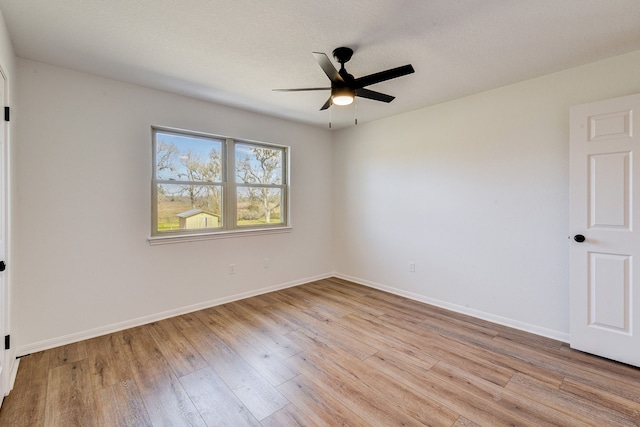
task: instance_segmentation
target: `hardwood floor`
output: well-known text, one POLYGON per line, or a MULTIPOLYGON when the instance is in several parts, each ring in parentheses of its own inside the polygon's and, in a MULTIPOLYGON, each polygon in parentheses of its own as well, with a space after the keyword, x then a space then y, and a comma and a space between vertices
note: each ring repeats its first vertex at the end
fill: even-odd
POLYGON ((363 426, 640 426, 640 370, 569 349, 566 344, 451 312, 338 279, 329 279, 258 296, 23 357, 14 387, 0 411, 0 426, 363 426))

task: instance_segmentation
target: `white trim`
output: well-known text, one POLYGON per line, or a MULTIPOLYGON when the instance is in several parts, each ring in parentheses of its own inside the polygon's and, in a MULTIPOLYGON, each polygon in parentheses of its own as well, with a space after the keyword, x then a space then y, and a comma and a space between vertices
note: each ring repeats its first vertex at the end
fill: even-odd
MULTIPOLYGON (((10 266, 10 235, 11 231, 10 214, 11 207, 10 202, 10 168, 11 159, 10 143, 11 121, 4 121, 4 108, 9 108, 15 121, 15 111, 11 111, 11 104, 9 96, 9 80, 2 64, 0 68, 0 73, 3 83, 2 91, 3 97, 1 101, 2 119, 3 145, 0 147, 3 151, 1 155, 2 164, 0 168, 2 172, 0 179, 0 207, 1 211, 0 218, 2 222, 0 226, 3 246, 1 260, 10 266)), ((11 334, 11 268, 2 273, 3 279, 2 295, 0 295, 0 311, 3 317, 0 321, 0 338, 11 334)), ((0 356, 2 368, 0 375, 0 389, 7 395, 12 387, 11 377, 14 367, 11 349, 3 349, 0 356)), ((2 402, 0 397, 0 406, 2 402)))
POLYGON ((20 359, 14 359, 13 363, 11 364, 12 368, 10 373, 9 382, 9 386, 7 392, 7 396, 12 389, 13 391, 13 389, 17 375, 18 369, 20 363, 20 359))
MULTIPOLYGON (((17 348, 16 353, 20 356, 57 347, 138 326, 168 318, 235 301, 328 278, 335 277, 411 299, 477 318, 567 343, 569 342, 569 334, 529 324, 515 320, 438 300, 378 283, 335 272, 319 275, 229 296, 203 302, 110 325, 37 342, 17 348)), ((18 363, 14 363, 12 371, 12 380, 15 380, 15 373, 18 363)))
POLYGON ((206 240, 242 237, 247 236, 264 235, 286 233, 293 231, 291 226, 284 226, 282 227, 278 227, 258 229, 257 228, 244 230, 240 229, 236 229, 228 231, 198 234, 185 234, 169 236, 152 236, 147 239, 150 245, 157 245, 188 242, 206 240))
POLYGON ((17 354, 20 356, 45 350, 80 341, 139 326, 172 317, 251 297, 316 281, 336 276, 334 274, 328 273, 294 281, 220 298, 166 311, 159 313, 153 314, 130 320, 62 336, 37 342, 17 348, 17 354))
POLYGON ((336 277, 376 289, 442 308, 455 312, 467 315, 494 323, 520 330, 567 343, 569 343, 570 334, 563 332, 549 329, 508 318, 492 314, 439 300, 431 298, 418 294, 378 283, 338 273, 334 273, 336 277))

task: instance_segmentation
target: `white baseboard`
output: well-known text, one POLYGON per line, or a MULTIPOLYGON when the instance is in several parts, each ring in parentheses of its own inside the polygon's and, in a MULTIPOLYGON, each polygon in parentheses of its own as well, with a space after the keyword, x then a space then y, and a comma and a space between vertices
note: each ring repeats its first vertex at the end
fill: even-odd
POLYGON ((567 343, 569 343, 570 334, 563 332, 549 329, 496 315, 435 299, 389 286, 335 272, 334 276, 339 278, 401 296, 459 313, 467 315, 494 323, 553 339, 567 343))
MULTIPOLYGON (((109 325, 41 341, 33 343, 17 348, 16 354, 20 356, 61 346, 157 321, 168 318, 235 301, 332 277, 336 277, 366 286, 429 304, 449 310, 517 329, 564 342, 569 342, 569 334, 522 322, 439 300, 378 283, 339 273, 329 273, 302 279, 203 302, 109 325)), ((12 371, 12 382, 17 372, 18 363, 14 363, 12 371)))
POLYGON ((327 273, 290 282, 271 286, 212 300, 137 318, 71 334, 45 340, 18 347, 16 352, 18 356, 23 356, 28 354, 53 348, 96 337, 176 316, 227 303, 275 291, 292 287, 311 282, 324 279, 335 276, 333 273, 327 273))
POLYGON ((14 359, 12 364, 11 365, 11 370, 10 375, 8 392, 9 392, 13 389, 15 382, 20 362, 20 359, 14 359))

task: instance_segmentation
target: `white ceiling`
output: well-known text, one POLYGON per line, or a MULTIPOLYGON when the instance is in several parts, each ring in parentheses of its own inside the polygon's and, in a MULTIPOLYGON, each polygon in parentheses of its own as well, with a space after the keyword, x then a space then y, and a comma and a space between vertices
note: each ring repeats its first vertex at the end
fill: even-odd
POLYGON ((268 0, 0 0, 0 4, 17 56, 207 100, 326 127, 331 118, 333 129, 351 125, 356 113, 354 107, 332 107, 330 111, 319 111, 330 92, 272 92, 273 88, 328 86, 328 80, 314 59, 312 51, 326 52, 332 60, 331 51, 338 46, 349 46, 356 52, 345 68, 356 77, 411 63, 416 73, 369 87, 398 97, 390 104, 363 99, 357 101, 358 123, 382 118, 624 53, 640 49, 640 0, 623 0, 268 0))

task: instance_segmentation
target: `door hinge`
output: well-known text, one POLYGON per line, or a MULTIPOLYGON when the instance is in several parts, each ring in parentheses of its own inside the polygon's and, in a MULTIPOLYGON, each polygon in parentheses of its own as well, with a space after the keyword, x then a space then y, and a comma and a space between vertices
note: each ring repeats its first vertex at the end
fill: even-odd
POLYGON ((10 335, 6 335, 5 338, 5 350, 9 350, 10 348, 10 335))
POLYGON ((8 122, 10 121, 10 107, 6 106, 4 108, 4 120, 8 122))

